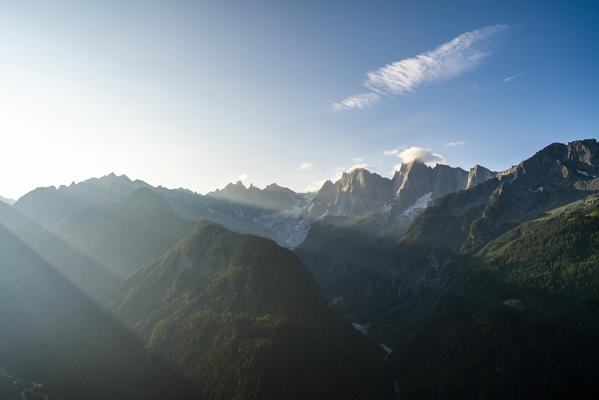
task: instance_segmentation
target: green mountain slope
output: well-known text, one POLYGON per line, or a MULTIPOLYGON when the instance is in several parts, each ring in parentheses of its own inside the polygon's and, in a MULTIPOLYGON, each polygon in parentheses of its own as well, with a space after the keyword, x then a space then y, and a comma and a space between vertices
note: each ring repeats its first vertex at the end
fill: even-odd
POLYGON ((381 310, 391 309, 401 302, 401 293, 416 292, 436 285, 442 271, 458 254, 476 252, 488 243, 519 224, 539 217, 549 211, 599 192, 599 144, 593 139, 564 144, 553 143, 518 165, 498 174, 498 178, 490 179, 469 189, 445 196, 424 210, 413 222, 405 234, 397 244, 371 272, 371 279, 365 281, 344 294, 344 304, 361 320, 381 317, 381 310))
POLYGON ((597 394, 594 384, 599 370, 598 262, 599 255, 596 198, 599 191, 599 146, 595 139, 548 146, 527 160, 492 179, 470 188, 441 198, 416 218, 402 239, 355 285, 345 291, 337 307, 352 316, 353 320, 369 326, 368 335, 394 349, 391 356, 399 397, 404 398, 561 398, 565 397, 594 398, 597 394))
POLYGON ((599 210, 596 197, 592 197, 585 203, 578 202, 557 213, 520 224, 474 253, 453 254, 452 261, 440 271, 436 280, 416 291, 404 290, 392 307, 373 320, 369 333, 376 339, 389 344, 394 350, 391 357, 399 394, 401 398, 553 398, 595 398, 599 393, 595 384, 599 374, 599 241, 599 210))
POLYGON ((384 353, 330 310, 321 295, 315 282, 303 265, 291 252, 266 239, 233 233, 219 225, 204 222, 198 224, 193 232, 159 258, 148 264, 127 279, 115 296, 114 307, 118 316, 129 324, 135 333, 145 340, 150 351, 167 359, 175 369, 194 381, 202 383, 201 394, 210 399, 230 398, 259 399, 344 398, 379 398, 390 393, 391 385, 386 383, 382 371, 384 353))
POLYGON ((596 197, 584 204, 577 203, 559 213, 520 224, 486 245, 478 252, 459 256, 442 272, 437 285, 412 296, 406 296, 393 313, 393 332, 381 328, 377 334, 393 337, 398 357, 391 357, 396 370, 401 398, 436 398, 440 395, 453 398, 595 398, 599 393, 595 382, 599 377, 599 238, 599 210, 596 197))

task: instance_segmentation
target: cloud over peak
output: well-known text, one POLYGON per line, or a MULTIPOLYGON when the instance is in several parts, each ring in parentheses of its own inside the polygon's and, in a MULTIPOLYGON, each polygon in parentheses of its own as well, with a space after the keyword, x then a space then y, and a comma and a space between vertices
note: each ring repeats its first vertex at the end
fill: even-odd
MULTIPOLYGON (((441 164, 446 164, 444 157, 440 154, 432 152, 430 149, 416 146, 412 146, 412 147, 405 149, 396 156, 401 159, 403 163, 408 163, 413 161, 418 160, 428 165, 441 164)), ((401 164, 395 166, 395 170, 400 168, 401 164)))
POLYGON ((244 174, 242 174, 238 177, 238 181, 240 181, 245 184, 245 182, 246 184, 249 178, 248 174, 242 173, 244 174))
POLYGON ((310 162, 304 162, 298 166, 298 169, 302 171, 309 171, 313 169, 314 165, 314 163, 310 162))
POLYGON ((477 66, 480 61, 491 53, 486 44, 487 39, 507 27, 503 25, 493 25, 461 34, 449 42, 443 44, 433 50, 422 53, 414 57, 403 59, 367 73, 364 85, 371 92, 349 97, 331 106, 332 110, 339 111, 357 108, 362 109, 372 106, 381 100, 381 96, 402 95, 410 93, 423 84, 451 78, 473 69, 477 66))
POLYGON ((349 167, 347 171, 351 172, 356 169, 370 169, 371 167, 371 165, 367 163, 363 162, 361 163, 355 164, 349 167))

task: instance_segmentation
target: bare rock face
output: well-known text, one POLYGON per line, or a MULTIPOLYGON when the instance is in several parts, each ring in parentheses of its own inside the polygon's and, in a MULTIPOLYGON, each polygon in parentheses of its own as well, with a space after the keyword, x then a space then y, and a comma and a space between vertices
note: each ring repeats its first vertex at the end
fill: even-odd
POLYGON ((467 182, 466 189, 468 189, 474 186, 484 182, 497 176, 498 173, 490 170, 477 164, 477 165, 470 169, 467 182))
POLYGON ((403 163, 400 168, 395 174, 393 178, 393 188, 394 196, 396 197, 401 208, 405 208, 416 202, 418 198, 427 193, 432 191, 433 182, 432 169, 419 161, 416 160, 409 163, 403 163))
MULTIPOLYGON (((340 180, 334 183, 327 181, 315 197, 308 209, 310 218, 317 219, 327 215, 356 217, 366 213, 390 211, 394 214, 416 216, 415 209, 421 210, 433 201, 443 196, 466 188, 468 181, 468 173, 460 168, 454 168, 444 165, 429 166, 418 160, 404 163, 391 179, 385 178, 364 169, 356 169, 348 173, 344 173, 340 180)), ((480 181, 485 178, 481 174, 480 181)))
MULTIPOLYGON (((477 248, 482 244, 516 224, 584 198, 599 191, 599 146, 594 138, 565 144, 554 143, 547 146, 529 158, 510 168, 497 174, 496 179, 490 179, 467 190, 441 199, 426 211, 426 216, 412 232, 408 231, 405 236, 411 237, 411 233, 418 232, 420 243, 435 237, 435 245, 439 244, 439 232, 444 232, 442 237, 448 241, 442 245, 453 250, 461 246, 465 248, 477 248)), ((477 175, 472 170, 471 176, 477 175)))
POLYGON ((336 183, 337 191, 337 196, 335 202, 335 210, 332 212, 337 215, 359 215, 369 211, 378 209, 383 207, 388 203, 390 192, 390 180, 370 172, 365 169, 355 169, 349 173, 344 173, 341 179, 336 183))
POLYGON ((319 217, 325 215, 331 207, 333 207, 337 198, 337 187, 334 183, 329 180, 327 180, 322 187, 317 193, 313 200, 308 209, 308 214, 312 217, 319 217))
POLYGON ((446 165, 438 164, 432 169, 433 181, 433 198, 435 199, 457 191, 465 189, 467 184, 468 173, 464 170, 458 167, 454 168, 446 165))
POLYGON ((599 165, 599 143, 594 139, 585 139, 587 140, 576 141, 568 143, 567 147, 567 151, 568 159, 573 161, 577 161, 584 164, 588 165, 592 169, 596 170, 599 165))
POLYGON ((512 182, 522 188, 527 187, 532 190, 536 190, 541 187, 546 191, 565 189, 574 186, 581 188, 594 187, 596 178, 599 174, 599 145, 595 139, 587 139, 571 142, 567 144, 553 143, 538 152, 530 158, 511 168, 498 174, 502 182, 512 182))

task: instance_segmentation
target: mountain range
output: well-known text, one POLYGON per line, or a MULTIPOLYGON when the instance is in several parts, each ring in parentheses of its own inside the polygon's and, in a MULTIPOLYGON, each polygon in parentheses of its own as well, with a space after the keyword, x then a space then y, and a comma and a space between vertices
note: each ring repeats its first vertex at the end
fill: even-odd
POLYGON ((339 305, 361 323, 370 325, 369 335, 387 343, 407 358, 391 357, 402 377, 399 391, 409 398, 420 398, 436 395, 441 391, 448 397, 470 397, 472 393, 489 393, 502 398, 526 397, 559 398, 577 393, 577 397, 594 397, 597 393, 592 381, 597 378, 597 330, 599 326, 597 287, 597 246, 599 242, 597 219, 599 148, 595 139, 547 146, 530 158, 477 186, 441 198, 417 217, 404 235, 361 280, 345 290, 339 305), (455 376, 462 380, 456 385, 455 376))
POLYGON ((189 221, 210 220, 237 232, 254 234, 267 237, 286 247, 294 248, 303 242, 312 224, 327 216, 361 217, 372 213, 392 219, 392 229, 405 229, 411 220, 430 203, 446 194, 467 188, 492 177, 496 174, 477 165, 468 173, 462 169, 439 165, 432 168, 417 160, 402 166, 392 179, 385 178, 361 168, 346 173, 336 182, 327 181, 317 193, 298 193, 273 183, 261 189, 254 186, 246 187, 240 182, 228 184, 222 189, 203 195, 184 189, 169 189, 162 187, 154 187, 140 180, 131 181, 128 177, 111 174, 66 186, 38 188, 21 197, 14 205, 16 209, 44 227, 71 241, 70 233, 81 218, 96 218, 95 222, 111 218, 107 214, 114 212, 118 202, 126 202, 129 195, 140 189, 147 189, 146 195, 152 192, 165 203, 176 216, 189 221))
MULTIPOLYGON (((298 193, 274 184, 261 189, 237 182, 203 196, 185 189, 167 189, 113 174, 61 187, 37 188, 11 205, 0 202, 0 377, 17 377, 51 398, 204 398, 208 399, 377 398, 595 398, 599 367, 599 145, 594 138, 564 144, 554 143, 505 171, 495 172, 478 165, 468 171, 443 165, 429 166, 418 160, 405 164, 389 179, 359 168, 343 174, 336 182, 326 181, 317 193, 298 193)), ((0 395, 24 393, 15 385, 0 383, 0 395)))

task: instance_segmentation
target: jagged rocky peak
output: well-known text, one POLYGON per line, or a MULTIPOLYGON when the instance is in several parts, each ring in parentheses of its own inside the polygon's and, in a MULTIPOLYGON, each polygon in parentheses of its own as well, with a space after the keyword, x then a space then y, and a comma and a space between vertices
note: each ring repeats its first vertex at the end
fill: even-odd
POLYGON ((335 194, 336 192, 336 186, 331 180, 327 180, 323 185, 321 189, 317 192, 317 196, 321 196, 324 194, 335 194))
POLYGON ((599 146, 594 138, 570 142, 569 144, 553 143, 538 152, 530 158, 511 168, 498 174, 504 180, 517 181, 524 185, 543 185, 545 190, 564 186, 569 186, 578 181, 584 181, 596 178, 599 173, 599 146))
POLYGON ((113 172, 112 172, 107 175, 106 175, 99 179, 108 180, 118 181, 125 182, 131 182, 130 178, 126 175, 125 174, 119 175, 118 175, 113 172))
POLYGON ((467 182, 466 189, 468 189, 474 186, 484 182, 497 176, 498 173, 490 170, 482 166, 477 164, 472 168, 470 169, 467 182))
POLYGON ((77 209, 89 206, 104 206, 120 200, 140 187, 152 188, 148 184, 140 180, 132 181, 125 175, 118 176, 112 173, 99 178, 91 178, 78 183, 73 183, 68 186, 62 185, 58 190, 54 187, 38 188, 26 194, 15 203, 15 207, 21 212, 46 227, 52 226, 77 209))
POLYGON ((468 173, 464 170, 458 167, 452 167, 442 164, 437 164, 433 167, 428 166, 420 160, 414 160, 407 163, 402 163, 400 168, 395 174, 393 178, 393 192, 400 209, 407 208, 416 203, 425 196, 431 201, 443 196, 466 188, 468 177, 468 173))
POLYGON ((567 146, 568 158, 570 160, 577 161, 583 164, 586 164, 590 167, 596 169, 599 165, 599 143, 594 139, 588 139, 584 140, 569 142, 567 146))
POLYGON ((428 166, 419 160, 414 160, 410 162, 401 164, 399 171, 396 171, 392 180, 392 190, 394 197, 398 200, 400 208, 405 208, 416 202, 418 198, 429 192, 432 192, 433 181, 432 172, 432 168, 428 166))
POLYGON ((207 194, 206 196, 210 197, 235 201, 240 199, 246 197, 247 193, 249 190, 243 183, 242 181, 238 181, 235 183, 228 183, 224 188, 216 190, 207 194))
POLYGON ((391 181, 388 179, 362 168, 358 168, 344 174, 338 183, 337 203, 338 213, 342 215, 356 215, 385 206, 390 201, 390 195, 391 181))
POLYGON ((271 183, 264 188, 264 191, 270 192, 287 193, 294 193, 291 189, 284 187, 281 186, 275 183, 271 183))
POLYGON ((208 193, 208 196, 219 197, 224 197, 241 195, 244 196, 249 194, 268 193, 291 194, 296 194, 292 190, 281 186, 275 183, 269 184, 263 189, 258 188, 252 184, 248 187, 245 186, 242 181, 238 181, 235 183, 230 183, 226 185, 223 189, 218 189, 213 192, 208 193))
MULTIPOLYGON (((410 218, 418 213, 414 210, 421 210, 435 200, 450 193, 466 189, 469 181, 469 173, 461 168, 438 164, 433 167, 427 165, 422 161, 417 159, 402 164, 391 179, 386 178, 362 168, 354 169, 348 173, 344 173, 338 181, 334 183, 327 181, 316 195, 309 209, 310 217, 319 218, 325 215, 357 216, 367 212, 373 212, 392 209, 396 212, 402 213, 409 209, 410 218)), ((478 166, 473 168, 474 180, 478 183, 490 178, 495 174, 483 167, 478 166)))
POLYGON ((335 215, 354 216, 362 214, 366 212, 376 210, 386 205, 390 199, 391 180, 362 168, 356 168, 347 173, 344 172, 339 180, 334 183, 327 181, 314 198, 309 208, 309 215, 314 218, 319 218, 325 215, 335 215))
POLYGON ((126 174, 118 175, 112 172, 99 178, 91 178, 77 183, 73 182, 67 187, 63 185, 59 188, 62 190, 79 190, 85 192, 91 190, 112 190, 116 192, 128 192, 140 187, 150 187, 150 185, 141 180, 131 180, 126 174))
POLYGON ((302 206, 306 201, 302 195, 295 192, 290 189, 280 186, 275 183, 268 185, 263 190, 251 184, 247 189, 242 182, 238 181, 236 184, 231 183, 221 190, 217 190, 207 194, 208 199, 223 200, 234 203, 238 206, 246 207, 248 206, 268 210, 274 212, 291 209, 295 207, 302 206))
POLYGON ((468 172, 459 167, 453 167, 443 164, 436 164, 432 171, 434 183, 433 191, 437 197, 441 197, 445 195, 466 188, 468 177, 468 172))
POLYGON ((363 168, 356 168, 347 173, 344 172, 339 182, 339 187, 340 191, 351 192, 369 192, 374 191, 383 196, 387 190, 388 191, 387 187, 389 183, 389 179, 383 177, 375 173, 373 173, 363 168))
POLYGON ((313 199, 311 204, 308 209, 309 213, 312 217, 319 217, 326 213, 329 207, 333 206, 336 200, 337 196, 337 187, 331 180, 327 180, 316 194, 313 199))
POLYGON ((212 193, 219 193, 224 194, 222 193, 237 192, 243 192, 247 190, 246 186, 244 185, 242 181, 241 182, 240 180, 235 183, 229 183, 222 189, 218 189, 214 192, 212 193))
POLYGON ((412 178, 418 179, 426 178, 432 169, 423 162, 417 159, 412 161, 402 163, 399 170, 395 171, 395 173, 392 179, 393 185, 393 193, 397 196, 400 192, 412 178))

